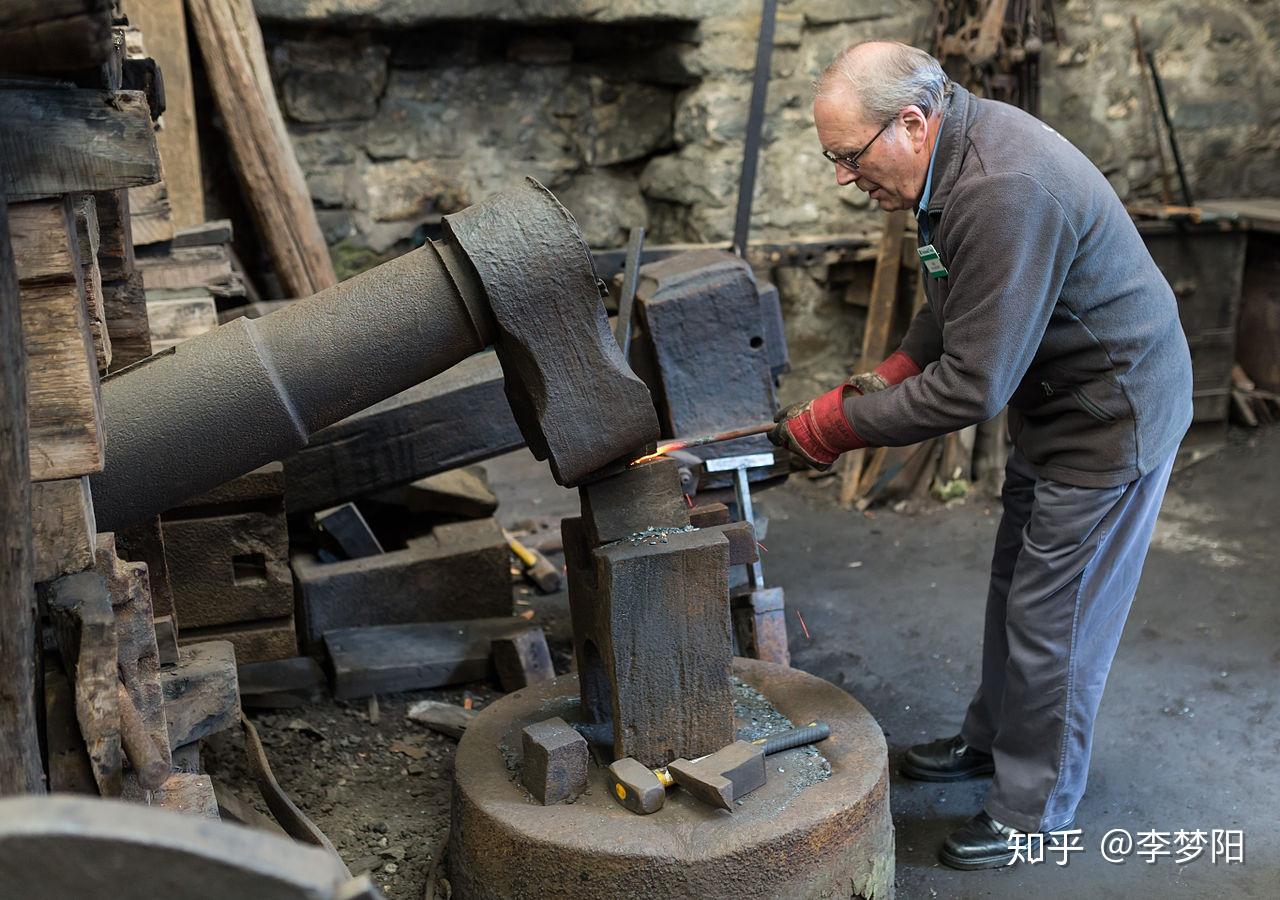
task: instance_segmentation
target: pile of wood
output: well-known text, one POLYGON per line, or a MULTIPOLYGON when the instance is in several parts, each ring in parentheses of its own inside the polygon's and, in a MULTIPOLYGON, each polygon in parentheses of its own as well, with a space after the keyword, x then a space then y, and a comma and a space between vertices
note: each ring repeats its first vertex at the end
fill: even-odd
MULTIPOLYGON (((864 510, 878 502, 934 499, 945 502, 962 498, 976 490, 984 496, 999 496, 1009 447, 1005 412, 992 420, 951 434, 906 447, 859 450, 844 454, 839 463, 841 505, 864 510)), ((914 221, 904 212, 887 213, 873 278, 860 359, 852 371, 870 371, 896 349, 912 317, 924 302, 924 290, 915 248, 914 221)))
POLYGON ((123 797, 216 817, 217 806, 209 780, 198 773, 197 739, 239 721, 234 659, 230 646, 215 641, 179 651, 159 520, 118 534, 97 533, 88 476, 103 469, 105 453, 99 379, 152 353, 142 274, 135 261, 129 192, 159 183, 162 173, 154 126, 166 103, 154 60, 126 56, 127 29, 111 27, 109 6, 97 0, 10 4, 0 31, 1 66, 13 75, 0 83, 0 186, 0 440, 0 685, 0 793, 68 791, 123 797), (40 721, 48 751, 47 776, 40 761, 40 721))

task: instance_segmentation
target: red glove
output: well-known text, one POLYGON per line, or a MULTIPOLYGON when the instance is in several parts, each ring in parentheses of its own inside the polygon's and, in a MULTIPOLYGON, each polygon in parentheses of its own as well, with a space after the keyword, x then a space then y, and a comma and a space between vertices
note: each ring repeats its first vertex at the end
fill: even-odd
POLYGON ((863 395, 883 389, 919 374, 923 370, 904 352, 898 349, 871 372, 853 375, 846 384, 813 400, 791 405, 781 410, 774 419, 779 423, 769 433, 770 440, 777 446, 785 447, 802 458, 810 466, 819 470, 828 470, 842 452, 867 446, 866 442, 854 429, 844 414, 843 398, 846 387, 863 395))
POLYGON ((811 467, 821 470, 828 469, 842 452, 867 446, 865 442, 855 431, 844 414, 842 398, 849 385, 841 386, 813 400, 790 405, 780 411, 774 418, 778 423, 769 433, 769 438, 775 445, 786 448, 798 455, 811 467))
POLYGON ((898 349, 871 372, 856 374, 850 378, 848 384, 865 395, 899 383, 921 373, 922 369, 904 352, 898 349))

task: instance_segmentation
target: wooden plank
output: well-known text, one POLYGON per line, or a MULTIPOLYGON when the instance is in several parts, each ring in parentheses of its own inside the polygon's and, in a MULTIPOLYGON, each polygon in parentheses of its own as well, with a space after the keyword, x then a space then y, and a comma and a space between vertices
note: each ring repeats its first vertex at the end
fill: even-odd
POLYGON ((20 284, 32 284, 74 281, 81 264, 80 252, 74 205, 70 197, 61 196, 57 198, 9 204, 9 225, 13 257, 20 284))
POLYGON ((178 228, 197 225, 206 219, 191 67, 188 45, 187 23, 183 0, 124 0, 124 9, 131 23, 146 35, 147 50, 159 66, 164 78, 166 107, 156 138, 163 165, 173 225, 178 228))
POLYGON ((159 809, 216 820, 220 818, 218 802, 210 775, 176 772, 169 776, 159 787, 148 795, 140 784, 132 777, 126 778, 122 799, 143 804, 159 809))
POLYGON ((123 558, 147 564, 153 612, 157 619, 174 616, 174 601, 160 517, 154 517, 148 521, 124 528, 116 533, 117 550, 123 558))
POLYGON ((286 293, 295 297, 310 295, 336 282, 331 260, 301 171, 284 127, 267 68, 261 33, 250 0, 189 0, 187 7, 214 97, 221 115, 244 198, 254 217, 260 234, 286 293))
POLYGON ((103 284, 104 315, 112 344, 113 355, 110 371, 115 372, 152 355, 149 319, 142 273, 136 272, 124 279, 103 284))
POLYGON ((298 644, 293 615, 285 617, 201 628, 183 628, 179 640, 180 647, 195 643, 211 641, 227 641, 234 647, 236 660, 243 662, 257 662, 291 658, 298 654, 298 644))
POLYGON ((166 182, 161 181, 154 184, 129 188, 132 241, 136 247, 171 240, 174 235, 174 225, 166 182))
POLYGON ((82 70, 101 64, 109 57, 111 49, 111 4, 105 0, 58 0, 46 3, 12 0, 6 4, 3 28, 0 32, 0 71, 24 74, 45 73, 63 73, 82 70))
POLYGON ((102 471, 104 450, 97 365, 93 348, 83 292, 78 283, 33 286, 21 289, 22 321, 29 363, 28 400, 30 430, 30 467, 32 480, 63 479, 102 471))
POLYGON ((216 245, 229 245, 233 238, 233 228, 230 219, 215 219, 177 228, 169 247, 174 249, 192 247, 216 245))
POLYGON ((6 123, 0 134, 0 185, 10 199, 26 199, 79 191, 101 191, 154 183, 162 177, 148 105, 142 92, 50 88, 0 90, 0 120, 6 123))
POLYGON ((242 708, 285 708, 299 706, 319 700, 327 685, 323 671, 315 660, 309 656, 240 664, 236 669, 242 708))
POLYGON ((92 766, 76 718, 74 690, 56 654, 48 654, 45 659, 44 680, 45 730, 48 766, 48 784, 50 792, 98 795, 98 788, 93 776, 92 766))
POLYGON ((6 29, 25 27, 72 17, 90 12, 100 8, 109 8, 110 4, 101 0, 10 0, 6 4, 4 25, 6 29))
POLYGON ((0 684, 5 686, 0 698, 0 796, 44 791, 36 708, 38 667, 43 665, 35 654, 37 613, 33 589, 34 559, 31 529, 31 499, 28 431, 27 364, 19 303, 19 287, 11 250, 6 204, 0 198, 0 684))
POLYGON ((233 726, 239 722, 240 710, 235 654, 231 644, 224 641, 207 641, 179 647, 179 664, 160 673, 164 694, 164 706, 168 727, 169 746, 175 749, 233 726))
POLYGON ((536 627, 511 616, 432 623, 419 623, 334 630, 324 633, 324 644, 331 663, 334 696, 339 699, 353 699, 375 694, 449 685, 484 679, 492 673, 491 644, 493 640, 536 627))
MULTIPOLYGON (((905 211, 895 211, 886 217, 877 257, 858 368, 862 371, 870 371, 888 355, 888 347, 898 296, 898 275, 901 269, 901 258, 907 220, 905 211)), ((865 449, 846 453, 841 466, 841 482, 840 503, 847 507, 856 499, 866 454, 865 449)))
POLYGON ((136 264, 143 273, 148 292, 164 289, 186 289, 197 286, 216 286, 231 283, 234 277, 227 245, 216 244, 204 246, 167 247, 159 252, 152 252, 155 248, 141 252, 135 257, 136 264))
POLYGON ((107 372, 112 360, 112 351, 109 332, 106 325, 102 280, 98 259, 100 243, 95 197, 91 192, 72 196, 80 258, 81 272, 86 298, 86 306, 99 374, 107 372))
POLYGON ((217 315, 216 304, 212 297, 205 295, 173 300, 147 301, 146 306, 150 329, 150 340, 153 353, 157 353, 217 327, 217 315))
POLYGON ((129 192, 123 189, 96 193, 95 198, 99 230, 99 243, 98 260, 103 283, 127 278, 134 273, 135 259, 131 234, 129 198, 129 192))
POLYGON ((35 552, 34 582, 49 581, 64 575, 83 571, 93 567, 96 539, 96 529, 88 476, 76 478, 32 483, 32 529, 35 552))

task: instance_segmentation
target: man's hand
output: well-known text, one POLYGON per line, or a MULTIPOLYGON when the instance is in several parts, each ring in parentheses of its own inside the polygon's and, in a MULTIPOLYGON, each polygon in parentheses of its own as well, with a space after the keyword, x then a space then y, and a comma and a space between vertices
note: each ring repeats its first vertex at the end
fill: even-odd
POLYGON ((905 353, 898 349, 872 371, 856 374, 850 377, 847 384, 864 396, 879 391, 903 381, 910 377, 920 374, 921 368, 905 353))
POLYGON ((801 459, 810 467, 819 471, 826 471, 830 468, 836 457, 812 438, 811 409, 813 400, 792 404, 780 410, 775 416, 776 425, 767 433, 770 441, 777 446, 785 448, 801 459))
POLYGON ((777 446, 786 448, 798 456, 809 466, 820 471, 827 471, 842 452, 867 445, 850 425, 843 412, 842 397, 848 385, 841 386, 813 400, 793 404, 780 410, 775 417, 777 424, 769 433, 769 439, 777 446))

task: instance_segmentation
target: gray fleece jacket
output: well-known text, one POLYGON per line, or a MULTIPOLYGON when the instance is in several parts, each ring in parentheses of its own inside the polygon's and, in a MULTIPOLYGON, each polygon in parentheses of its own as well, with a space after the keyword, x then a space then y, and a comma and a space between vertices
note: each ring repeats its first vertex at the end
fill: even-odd
POLYGON ((977 98, 959 86, 953 90, 934 152, 937 156, 928 208, 932 242, 948 275, 925 278, 927 301, 912 322, 901 347, 924 371, 880 392, 845 399, 844 410, 855 430, 871 445, 899 447, 991 419, 1008 404, 1011 437, 1042 477, 1081 487, 1111 487, 1146 474, 1173 453, 1191 421, 1191 365, 1175 299, 1115 192, 1097 168, 1060 134, 1025 112, 1003 103, 977 98))

